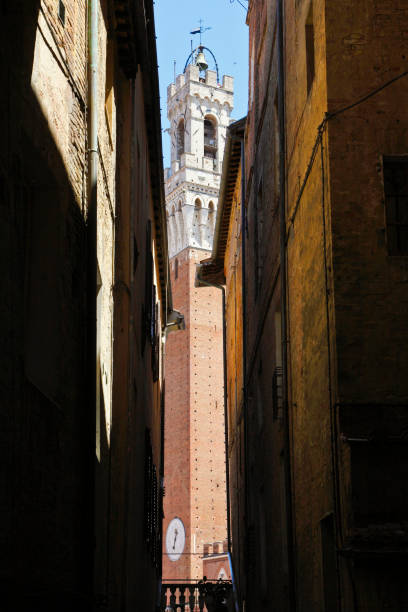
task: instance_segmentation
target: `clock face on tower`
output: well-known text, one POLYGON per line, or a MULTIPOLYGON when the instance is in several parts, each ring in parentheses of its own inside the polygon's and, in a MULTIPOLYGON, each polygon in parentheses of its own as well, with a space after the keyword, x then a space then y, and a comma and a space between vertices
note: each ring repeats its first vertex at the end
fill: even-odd
POLYGON ((184 549, 185 545, 185 529, 183 523, 180 518, 176 517, 170 521, 167 529, 166 538, 166 551, 171 561, 177 561, 180 557, 184 549))

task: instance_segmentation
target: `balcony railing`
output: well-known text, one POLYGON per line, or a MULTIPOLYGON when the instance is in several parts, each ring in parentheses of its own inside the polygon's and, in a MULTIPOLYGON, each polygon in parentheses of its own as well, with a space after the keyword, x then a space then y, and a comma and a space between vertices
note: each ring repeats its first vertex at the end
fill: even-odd
POLYGON ((202 580, 197 582, 169 583, 162 585, 162 589, 161 612, 232 612, 234 608, 232 582, 228 580, 209 581, 202 580))

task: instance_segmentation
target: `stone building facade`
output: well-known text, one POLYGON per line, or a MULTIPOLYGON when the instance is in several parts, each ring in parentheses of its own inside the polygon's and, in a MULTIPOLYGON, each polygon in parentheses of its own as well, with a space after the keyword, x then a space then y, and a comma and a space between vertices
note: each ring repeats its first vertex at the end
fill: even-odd
POLYGON ((0 328, 3 342, 1 400, 1 533, 0 576, 3 609, 62 610, 129 610, 137 602, 151 610, 157 602, 157 586, 161 569, 160 479, 163 471, 161 430, 162 396, 161 337, 171 305, 167 266, 167 237, 162 176, 160 116, 152 2, 38 0, 28 4, 19 0, 1 8, 2 45, 0 59, 4 86, 0 96, 3 139, 0 147, 2 282, 0 328), (90 158, 96 159, 95 184, 91 184, 90 158), (91 146, 91 124, 96 125, 96 146, 91 146), (96 52, 90 67, 91 47, 96 41, 96 52), (138 588, 140 574, 144 576, 144 591, 138 588), (95 83, 94 96, 90 91, 91 72, 95 83))
POLYGON ((233 104, 233 78, 225 76, 219 84, 216 71, 208 69, 201 71, 194 61, 168 88, 168 114, 170 121, 171 151, 171 168, 165 171, 169 242, 170 269, 174 306, 185 315, 186 331, 170 335, 166 343, 165 371, 166 377, 164 539, 163 544, 163 580, 202 579, 204 547, 205 543, 224 542, 226 535, 224 405, 222 363, 222 311, 220 291, 214 288, 197 289, 194 285, 196 264, 211 250, 218 199, 225 135, 233 104))
POLYGON ((407 137, 406 8, 400 1, 359 3, 312 0, 265 2, 251 0, 248 12, 250 43, 249 107, 245 133, 245 157, 226 142, 230 157, 225 159, 212 258, 202 264, 201 276, 219 283, 225 275, 227 292, 227 338, 234 350, 228 352, 230 493, 233 537, 232 552, 240 599, 247 609, 374 611, 406 609, 408 598, 403 561, 407 553, 407 462, 405 442, 408 413, 406 301, 407 215, 407 137), (235 315, 242 308, 242 348, 235 336, 235 315), (242 389, 236 418, 234 386, 243 368, 242 389), (239 163, 244 171, 244 186, 239 187, 239 163), (235 278, 241 262, 242 280, 235 278))

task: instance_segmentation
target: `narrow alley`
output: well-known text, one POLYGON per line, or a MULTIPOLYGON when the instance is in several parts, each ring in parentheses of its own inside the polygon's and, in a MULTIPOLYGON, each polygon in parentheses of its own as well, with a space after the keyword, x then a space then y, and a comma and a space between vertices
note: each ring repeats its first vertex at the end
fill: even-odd
POLYGON ((408 609, 408 586, 405 563, 408 553, 408 12, 407 0, 207 0, 206 4, 182 0, 15 0, 1 5, 2 140, 0 151, 1 270, 0 333, 2 337, 0 459, 1 465, 0 558, 1 610, 39 612, 403 612, 408 609))

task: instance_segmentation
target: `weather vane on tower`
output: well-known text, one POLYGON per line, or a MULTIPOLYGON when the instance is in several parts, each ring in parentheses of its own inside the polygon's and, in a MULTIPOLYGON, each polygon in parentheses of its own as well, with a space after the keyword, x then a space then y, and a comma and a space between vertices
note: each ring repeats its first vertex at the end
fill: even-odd
POLYGON ((198 28, 196 28, 189 33, 193 35, 199 34, 200 36, 200 47, 202 44, 202 35, 204 32, 209 30, 213 28, 209 27, 203 27, 203 21, 200 17, 199 21, 200 27, 198 28))
POLYGON ((200 43, 194 50, 192 40, 191 43, 191 52, 187 60, 184 69, 184 73, 189 63, 195 64, 199 69, 201 73, 206 71, 208 67, 208 64, 204 54, 204 50, 207 50, 212 57, 215 67, 217 75, 217 84, 219 81, 219 74, 218 65, 215 57, 212 51, 207 47, 202 44, 202 34, 207 31, 213 28, 209 27, 203 27, 203 21, 200 17, 199 22, 200 26, 190 31, 190 34, 195 35, 200 34, 200 43))

